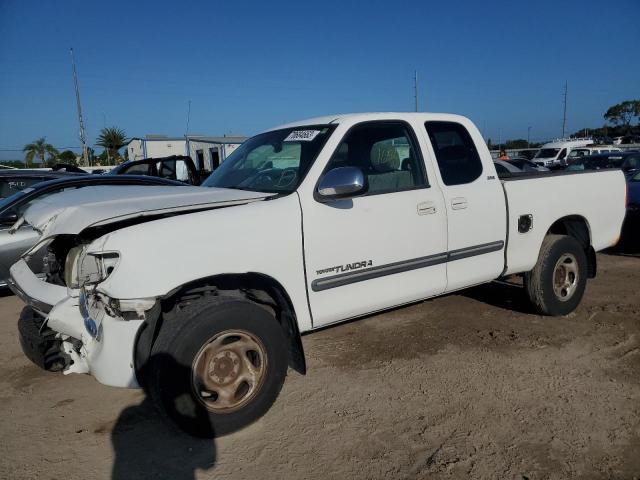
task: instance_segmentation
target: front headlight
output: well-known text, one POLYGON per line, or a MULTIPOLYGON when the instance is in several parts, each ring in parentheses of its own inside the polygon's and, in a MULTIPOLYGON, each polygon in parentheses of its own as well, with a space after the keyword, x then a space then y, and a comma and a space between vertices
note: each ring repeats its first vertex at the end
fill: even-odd
POLYGON ((76 289, 85 285, 90 285, 99 283, 105 280, 113 271, 117 267, 120 257, 117 252, 94 252, 86 253, 86 247, 75 247, 70 250, 65 263, 65 282, 68 288, 76 289))
POLYGON ((78 246, 70 249, 65 260, 64 271, 64 277, 65 283, 67 287, 75 289, 79 287, 78 282, 78 274, 77 269, 78 263, 78 259, 83 250, 84 246, 78 246))

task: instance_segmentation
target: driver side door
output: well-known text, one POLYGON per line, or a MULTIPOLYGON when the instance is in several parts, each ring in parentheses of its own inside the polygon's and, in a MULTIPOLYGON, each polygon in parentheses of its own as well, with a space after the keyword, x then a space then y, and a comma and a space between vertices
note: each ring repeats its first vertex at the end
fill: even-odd
POLYGON ((357 124, 347 132, 328 163, 324 173, 340 167, 356 167, 362 170, 369 188, 362 196, 325 201, 318 197, 317 186, 314 195, 301 195, 307 287, 314 328, 436 295, 444 291, 446 284, 447 221, 442 194, 436 183, 427 178, 418 138, 410 125, 400 121, 377 121, 357 124))

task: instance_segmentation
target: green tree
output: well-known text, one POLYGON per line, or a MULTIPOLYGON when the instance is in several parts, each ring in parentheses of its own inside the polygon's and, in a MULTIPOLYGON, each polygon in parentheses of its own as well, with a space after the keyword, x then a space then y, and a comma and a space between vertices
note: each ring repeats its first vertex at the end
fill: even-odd
POLYGON ((615 105, 611 106, 604 115, 604 118, 611 123, 615 125, 619 125, 623 127, 625 132, 629 132, 631 129, 631 125, 633 118, 640 117, 640 100, 628 100, 615 105))
POLYGON ((76 161, 77 156, 76 153, 70 150, 65 150, 58 155, 57 160, 62 163, 74 165, 77 165, 77 159, 76 161))
POLYGON ((96 145, 103 147, 107 152, 109 157, 114 160, 120 157, 119 150, 126 145, 126 135, 123 129, 115 127, 108 127, 102 129, 96 143, 96 145))
POLYGON ((42 137, 24 146, 23 151, 25 154, 25 165, 28 169, 30 163, 33 163, 34 158, 36 157, 40 158, 40 162, 44 167, 45 163, 45 159, 48 154, 51 159, 57 157, 58 151, 50 144, 46 143, 45 137, 42 137))

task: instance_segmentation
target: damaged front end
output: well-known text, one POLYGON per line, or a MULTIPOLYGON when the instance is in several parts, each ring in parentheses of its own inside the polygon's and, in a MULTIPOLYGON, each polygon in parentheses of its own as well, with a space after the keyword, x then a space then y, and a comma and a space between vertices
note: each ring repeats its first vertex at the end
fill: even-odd
POLYGON ((20 321, 21 344, 27 357, 43 368, 51 370, 63 369, 63 373, 89 373, 100 382, 107 385, 132 388, 139 387, 135 372, 135 345, 138 332, 145 322, 154 321, 159 312, 156 298, 123 300, 110 298, 99 290, 100 284, 114 272, 121 258, 118 252, 97 252, 92 249, 93 243, 79 237, 66 235, 42 242, 29 252, 11 268, 10 288, 29 305, 20 321), (28 267, 29 255, 42 248, 48 249, 44 259, 45 281, 39 279, 28 267))

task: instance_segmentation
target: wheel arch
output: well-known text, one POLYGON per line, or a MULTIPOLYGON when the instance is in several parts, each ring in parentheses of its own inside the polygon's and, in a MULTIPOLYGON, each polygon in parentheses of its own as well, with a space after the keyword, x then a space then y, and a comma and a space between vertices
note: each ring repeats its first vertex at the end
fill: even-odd
POLYGON ((569 215, 556 220, 547 230, 546 235, 554 234, 571 236, 577 240, 583 247, 587 260, 588 278, 595 278, 597 271, 597 262, 595 252, 592 243, 591 229, 587 219, 579 215, 569 215))
POLYGON ((164 296, 149 313, 144 328, 139 329, 135 347, 135 357, 136 371, 140 365, 144 365, 149 356, 162 325, 163 313, 169 313, 180 304, 186 304, 207 295, 222 295, 247 299, 259 304, 272 312, 282 328, 288 342, 289 366, 302 374, 306 374, 306 362, 295 310, 289 295, 282 285, 271 276, 255 272, 248 272, 240 274, 220 274, 199 279, 177 287, 164 296))

